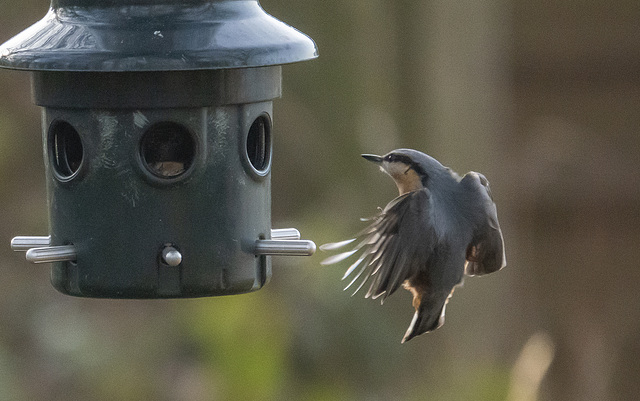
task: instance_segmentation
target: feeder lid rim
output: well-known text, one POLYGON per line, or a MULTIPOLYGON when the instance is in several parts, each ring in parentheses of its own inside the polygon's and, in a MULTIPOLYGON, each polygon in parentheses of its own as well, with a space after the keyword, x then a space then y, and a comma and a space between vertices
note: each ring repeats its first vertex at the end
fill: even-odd
POLYGON ((67 6, 72 1, 58 2, 66 5, 52 7, 44 18, 0 46, 0 68, 36 71, 90 71, 94 72, 159 71, 180 71, 261 67, 287 64, 316 58, 318 54, 316 45, 310 37, 266 13, 256 1, 206 1, 170 2, 159 5, 105 6, 67 6))

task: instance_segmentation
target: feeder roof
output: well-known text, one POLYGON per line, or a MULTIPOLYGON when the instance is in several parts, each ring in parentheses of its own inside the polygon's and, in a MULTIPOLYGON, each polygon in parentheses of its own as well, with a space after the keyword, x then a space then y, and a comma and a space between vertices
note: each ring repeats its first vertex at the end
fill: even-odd
POLYGON ((317 49, 313 40, 301 32, 269 15, 261 7, 258 1, 214 0, 52 0, 51 8, 44 18, 0 46, 0 67, 38 71, 168 71, 241 68, 279 65, 317 58, 317 49))

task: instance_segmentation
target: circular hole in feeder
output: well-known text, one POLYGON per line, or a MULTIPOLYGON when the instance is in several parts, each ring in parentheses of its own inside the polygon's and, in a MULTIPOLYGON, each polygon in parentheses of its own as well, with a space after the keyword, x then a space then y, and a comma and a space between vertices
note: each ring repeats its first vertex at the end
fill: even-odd
POLYGON ((143 136, 141 144, 141 153, 142 159, 148 170, 156 176, 164 178, 171 178, 179 176, 186 172, 193 163, 196 151, 195 147, 195 143, 190 133, 187 128, 179 124, 171 122, 163 122, 152 125, 143 136))
POLYGON ((271 149, 271 131, 270 120, 266 115, 262 115, 254 120, 249 130, 246 143, 247 156, 250 163, 257 172, 263 174, 267 172, 270 163, 271 149))
POLYGON ((56 121, 51 125, 49 133, 50 151, 51 160, 55 171, 60 179, 71 179, 79 169, 83 160, 83 146, 80 136, 73 126, 67 122, 63 121, 56 121))

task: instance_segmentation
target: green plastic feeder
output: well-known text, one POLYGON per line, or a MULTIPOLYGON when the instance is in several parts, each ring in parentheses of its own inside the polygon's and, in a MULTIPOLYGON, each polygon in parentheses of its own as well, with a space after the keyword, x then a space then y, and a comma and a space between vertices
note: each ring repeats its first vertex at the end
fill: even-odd
POLYGON ((272 100, 281 96, 281 65, 316 58, 316 46, 309 37, 265 13, 257 1, 171 0, 53 0, 46 17, 0 46, 0 67, 32 71, 34 102, 43 108, 43 140, 50 224, 50 235, 14 237, 12 249, 26 251, 28 261, 52 263, 51 279, 55 288, 66 294, 85 297, 140 298, 196 297, 243 293, 261 288, 271 278, 271 255, 311 255, 315 250, 315 243, 300 239, 297 229, 272 230, 271 221, 272 100))

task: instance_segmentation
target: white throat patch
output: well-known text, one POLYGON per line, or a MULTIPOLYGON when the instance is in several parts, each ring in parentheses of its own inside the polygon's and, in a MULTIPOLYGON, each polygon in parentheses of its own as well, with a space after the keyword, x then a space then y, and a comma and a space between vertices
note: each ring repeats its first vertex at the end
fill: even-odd
POLYGON ((391 176, 394 180, 398 188, 400 195, 417 190, 422 189, 423 187, 421 178, 411 166, 400 162, 383 162, 380 169, 391 176))

